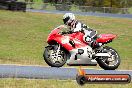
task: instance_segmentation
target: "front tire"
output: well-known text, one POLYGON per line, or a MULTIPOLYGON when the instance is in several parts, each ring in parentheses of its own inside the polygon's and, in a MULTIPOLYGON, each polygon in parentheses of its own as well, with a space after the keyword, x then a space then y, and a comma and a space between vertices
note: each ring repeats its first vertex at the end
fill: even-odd
POLYGON ((58 55, 56 53, 57 51, 55 47, 58 47, 58 45, 54 45, 56 46, 50 46, 45 48, 43 56, 45 61, 49 66, 54 67, 61 67, 65 64, 67 60, 65 52, 63 50, 59 50, 58 58, 56 55, 58 55))
POLYGON ((103 47, 103 50, 100 51, 103 53, 110 53, 111 55, 111 57, 110 58, 106 57, 101 57, 96 59, 100 67, 104 69, 105 70, 113 70, 117 69, 120 64, 121 60, 120 61, 120 57, 116 50, 111 47, 107 46, 103 47), (116 61, 114 62, 113 62, 112 66, 110 63, 113 61, 116 61), (110 60, 111 59, 113 60, 110 60))

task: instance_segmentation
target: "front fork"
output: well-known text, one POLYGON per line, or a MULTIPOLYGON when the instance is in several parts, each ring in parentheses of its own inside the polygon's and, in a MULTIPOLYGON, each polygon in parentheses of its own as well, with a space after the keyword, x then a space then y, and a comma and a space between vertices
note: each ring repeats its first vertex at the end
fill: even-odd
POLYGON ((57 53, 56 52, 57 57, 58 57, 60 49, 60 44, 58 44, 57 53))
POLYGON ((58 57, 59 56, 60 48, 61 47, 59 43, 58 46, 54 45, 49 46, 45 47, 45 48, 49 47, 54 48, 56 52, 55 56, 58 57))

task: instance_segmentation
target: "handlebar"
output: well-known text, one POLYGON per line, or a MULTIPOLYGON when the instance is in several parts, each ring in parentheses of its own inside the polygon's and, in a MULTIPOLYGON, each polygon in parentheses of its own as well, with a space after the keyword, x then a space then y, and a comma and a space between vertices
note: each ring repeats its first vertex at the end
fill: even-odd
POLYGON ((65 31, 60 33, 61 35, 66 34, 72 34, 74 32, 70 31, 65 31))

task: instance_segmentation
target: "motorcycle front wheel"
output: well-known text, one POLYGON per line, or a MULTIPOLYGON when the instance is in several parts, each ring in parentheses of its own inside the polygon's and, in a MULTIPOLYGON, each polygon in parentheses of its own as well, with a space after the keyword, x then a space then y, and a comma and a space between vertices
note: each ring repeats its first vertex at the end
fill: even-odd
POLYGON ((110 55, 110 57, 101 57, 96 59, 100 67, 104 69, 105 70, 113 70, 117 69, 120 64, 121 60, 120 61, 120 57, 116 50, 111 47, 107 46, 103 47, 103 50, 100 51, 103 53, 109 53, 110 55))
POLYGON ((65 64, 67 60, 66 55, 64 51, 60 49, 61 50, 57 51, 58 49, 58 45, 53 46, 51 47, 52 46, 48 47, 45 48, 43 56, 45 61, 49 66, 54 67, 61 67, 65 64), (56 49, 56 47, 57 47, 57 48, 56 49))

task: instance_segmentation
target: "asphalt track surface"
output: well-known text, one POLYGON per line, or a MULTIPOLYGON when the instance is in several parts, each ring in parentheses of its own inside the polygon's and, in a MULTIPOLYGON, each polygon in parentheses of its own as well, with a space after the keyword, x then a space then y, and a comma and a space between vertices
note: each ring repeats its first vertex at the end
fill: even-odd
MULTIPOLYGON (((132 20, 132 14, 116 14, 104 13, 100 13, 86 12, 73 12, 72 10, 72 14, 73 13, 77 15, 88 16, 93 16, 102 17, 106 17, 119 18, 131 18, 132 20)), ((63 14, 71 12, 71 11, 65 11, 51 10, 42 10, 30 9, 25 10, 28 12, 36 12, 45 13, 58 14, 63 14)))
MULTIPOLYGON (((75 80, 77 72, 77 69, 73 68, 59 68, 51 67, 35 66, 22 66, 18 65, 20 66, 16 65, 0 65, 0 78, 21 78, 36 79, 63 79, 61 80, 66 79, 70 79, 75 80)), ((86 73, 89 74, 127 74, 131 75, 132 78, 132 70, 127 70, 129 71, 125 70, 104 70, 90 69, 86 69, 86 73)))

